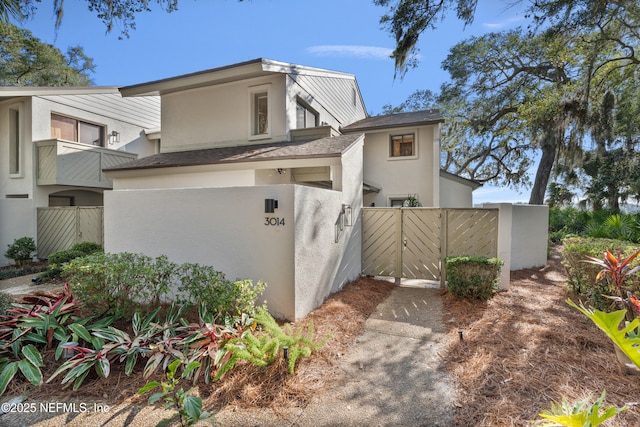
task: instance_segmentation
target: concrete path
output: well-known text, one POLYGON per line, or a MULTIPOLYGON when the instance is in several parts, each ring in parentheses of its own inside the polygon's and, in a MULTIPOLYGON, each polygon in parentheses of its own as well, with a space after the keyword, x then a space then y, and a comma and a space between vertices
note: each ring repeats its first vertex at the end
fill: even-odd
POLYGON ((434 427, 450 425, 455 399, 454 387, 447 374, 439 368, 441 361, 439 354, 443 354, 445 346, 445 329, 442 322, 443 308, 439 290, 408 287, 397 287, 366 321, 364 333, 358 337, 354 345, 341 361, 340 366, 342 373, 334 388, 315 397, 309 405, 284 419, 266 410, 246 412, 223 411, 215 416, 223 426, 428 426, 434 427))
MULTIPOLYGON (((445 329, 442 322, 443 308, 439 290, 398 286, 366 321, 364 330, 339 364, 339 377, 334 387, 315 396, 307 407, 285 414, 277 414, 268 409, 244 410, 227 409, 215 414, 217 425, 226 426, 418 426, 442 427, 450 425, 455 399, 454 387, 447 374, 440 367, 440 356, 445 350, 445 329)), ((61 425, 74 426, 153 426, 168 414, 161 409, 120 405, 104 412, 43 414, 7 414, 0 417, 0 426, 57 426, 61 425)), ((94 402, 83 402, 90 407, 94 402)))

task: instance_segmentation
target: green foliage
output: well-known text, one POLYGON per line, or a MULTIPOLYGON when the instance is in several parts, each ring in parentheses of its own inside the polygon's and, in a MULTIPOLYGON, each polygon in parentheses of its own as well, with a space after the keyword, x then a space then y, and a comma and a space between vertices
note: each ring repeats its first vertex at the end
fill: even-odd
POLYGON ((88 310, 93 313, 106 312, 120 317, 146 305, 157 305, 161 297, 166 295, 169 291, 176 264, 169 262, 165 255, 154 259, 145 255, 128 253, 112 254, 97 253, 84 257, 74 259, 61 267, 74 293, 88 310))
POLYGON ((81 243, 76 243, 70 248, 57 251, 49 255, 48 260, 48 268, 43 274, 38 277, 43 280, 49 280, 58 277, 62 274, 62 265, 75 259, 97 253, 103 253, 104 251, 103 247, 99 244, 94 242, 79 242, 81 243))
POLYGON ((146 305, 156 305, 166 297, 172 288, 177 290, 176 302, 182 305, 196 306, 201 302, 205 304, 209 312, 214 314, 216 319, 223 319, 228 315, 238 320, 242 313, 252 314, 256 311, 255 303, 259 295, 264 291, 266 284, 261 281, 254 285, 251 280, 239 280, 232 282, 226 280, 224 274, 211 267, 192 263, 178 264, 172 262, 165 256, 160 256, 154 259, 145 255, 128 253, 112 254, 98 254, 74 259, 63 266, 63 273, 67 278, 74 292, 87 308, 94 313, 106 312, 122 316, 146 305))
POLYGON ((250 280, 239 280, 232 282, 226 279, 223 273, 217 271, 212 267, 189 263, 185 263, 178 268, 179 280, 179 292, 176 298, 178 303, 196 306, 202 302, 210 313, 214 314, 214 319, 223 319, 227 316, 231 316, 237 320, 242 313, 252 315, 256 313, 256 301, 266 287, 265 283, 259 281, 256 285, 250 280))
POLYGON ((563 398, 561 404, 551 402, 551 411, 543 411, 538 415, 544 419, 537 422, 535 426, 553 427, 557 426, 578 427, 595 427, 600 425, 607 420, 612 418, 621 412, 627 410, 626 406, 621 408, 617 408, 613 406, 604 407, 604 400, 606 393, 604 390, 599 399, 590 404, 591 397, 572 404, 563 398))
POLYGON ((406 199, 405 199, 403 203, 403 207, 420 207, 422 206, 418 199, 417 200, 417 195, 408 195, 406 199))
MULTIPOLYGON (((591 257, 601 259, 604 253, 608 251, 616 254, 620 251, 621 256, 626 258, 634 253, 637 249, 637 245, 627 242, 609 239, 599 239, 575 237, 564 238, 562 263, 566 271, 571 291, 581 298, 585 303, 598 309, 608 311, 612 303, 606 296, 616 292, 616 288, 606 280, 596 280, 601 267, 585 261, 591 257)), ((624 293, 628 292, 637 293, 640 289, 640 277, 632 275, 626 277, 622 286, 624 293)), ((640 264, 640 260, 636 259, 629 265, 632 269, 640 264)))
POLYGON ((285 324, 284 331, 266 310, 260 309, 253 320, 262 328, 257 332, 247 330, 238 338, 230 340, 224 347, 232 356, 219 370, 215 379, 221 378, 226 372, 233 368, 239 360, 245 360, 257 366, 266 366, 273 363, 284 348, 288 348, 288 357, 287 361, 289 372, 293 375, 297 360, 302 357, 308 357, 320 348, 329 340, 330 336, 319 342, 314 342, 314 330, 312 321, 305 330, 303 325, 294 332, 289 324, 285 324))
POLYGON ((477 256, 463 256, 459 257, 447 257, 445 260, 446 274, 449 293, 462 298, 482 299, 483 300, 489 299, 497 289, 500 271, 504 261, 497 258, 492 258, 477 256))
POLYGON ((41 272, 43 269, 43 267, 36 265, 32 265, 28 266, 24 266, 20 268, 0 270, 0 280, 4 280, 8 279, 27 275, 41 272))
POLYGON ((3 59, 0 63, 0 86, 86 86, 91 84, 90 74, 94 69, 93 60, 84 54, 81 47, 70 47, 65 54, 51 44, 43 43, 28 30, 21 29, 8 22, 0 22, 0 55, 3 59))
POLYGON ((11 308, 12 305, 14 301, 12 296, 9 294, 2 292, 0 292, 0 316, 2 316, 6 314, 8 309, 11 308))
POLYGON ((616 346, 640 369, 640 338, 638 334, 640 323, 640 319, 636 318, 630 322, 625 322, 626 310, 620 310, 608 313, 601 311, 592 309, 588 309, 583 305, 578 305, 568 298, 567 303, 578 310, 586 316, 603 331, 616 346), (620 328, 624 323, 624 328, 620 328))
POLYGON ((195 388, 186 391, 182 388, 177 389, 181 378, 182 380, 190 377, 194 371, 200 367, 200 362, 193 362, 187 363, 180 377, 176 375, 179 366, 185 362, 177 359, 167 366, 166 377, 167 381, 159 382, 156 381, 150 382, 138 390, 138 394, 142 394, 160 387, 162 390, 151 395, 148 400, 150 405, 162 400, 166 409, 176 408, 178 414, 170 418, 161 421, 157 426, 168 426, 177 418, 181 426, 190 426, 196 424, 197 422, 212 417, 208 412, 202 412, 202 401, 200 397, 192 395, 195 388))
POLYGON ((65 325, 76 307, 71 295, 65 292, 56 297, 39 296, 34 304, 14 304, 3 316, 3 320, 0 324, 0 395, 4 393, 8 385, 19 371, 29 382, 35 385, 42 384, 43 376, 41 370, 43 366, 43 360, 39 349, 44 347, 51 348, 55 340, 65 339, 65 325))
POLYGON ((17 263, 22 261, 31 260, 34 252, 36 251, 36 247, 34 239, 30 237, 20 237, 22 238, 15 239, 13 243, 8 245, 8 249, 6 251, 4 255, 6 258, 13 259, 17 263))

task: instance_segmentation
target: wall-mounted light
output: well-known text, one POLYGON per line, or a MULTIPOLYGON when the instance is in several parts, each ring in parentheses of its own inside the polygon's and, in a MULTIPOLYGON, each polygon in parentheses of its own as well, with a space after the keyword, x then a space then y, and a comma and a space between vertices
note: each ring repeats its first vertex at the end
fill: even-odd
POLYGON ((352 220, 352 209, 351 205, 347 204, 343 204, 342 206, 342 210, 344 225, 347 226, 351 226, 353 225, 352 220))
POLYGON ((121 142, 120 141, 120 133, 114 130, 114 131, 111 132, 109 136, 110 136, 110 143, 112 144, 121 142))
POLYGON ((274 213, 274 210, 278 208, 278 201, 274 199, 265 199, 265 213, 274 213))

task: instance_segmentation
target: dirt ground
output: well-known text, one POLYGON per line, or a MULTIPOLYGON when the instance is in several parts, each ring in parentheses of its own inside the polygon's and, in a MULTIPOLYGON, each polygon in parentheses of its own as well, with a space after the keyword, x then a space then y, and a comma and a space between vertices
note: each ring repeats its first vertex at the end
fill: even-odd
MULTIPOLYGON (((498 294, 486 303, 463 302, 445 295, 446 315, 455 318, 455 326, 463 331, 463 341, 455 340, 444 357, 448 369, 458 386, 459 402, 454 418, 456 426, 525 426, 542 410, 550 410, 550 401, 560 402, 563 396, 573 403, 592 394, 596 399, 606 389, 606 405, 626 406, 630 409, 605 425, 625 427, 640 427, 640 377, 621 374, 616 360, 612 343, 591 321, 567 304, 566 282, 559 249, 555 248, 546 268, 521 270, 512 273, 510 290, 498 294)), ((458 331, 452 329, 449 333, 453 338, 458 331)))
MULTIPOLYGON (((612 345, 606 336, 581 314, 567 305, 566 280, 557 248, 546 267, 513 272, 510 290, 499 293, 487 302, 457 300, 444 292, 435 293, 444 303, 442 323, 448 330, 444 340, 446 345, 434 362, 440 364, 455 385, 457 396, 451 426, 527 426, 541 410, 550 409, 550 401, 559 401, 564 397, 574 402, 590 395, 597 397, 606 389, 606 405, 626 406, 630 408, 607 426, 640 427, 640 378, 623 374, 619 371, 612 345)), ((393 284, 362 277, 337 294, 299 323, 306 324, 312 320, 318 339, 329 334, 333 337, 316 355, 301 361, 294 376, 289 376, 283 363, 264 369, 245 366, 235 370, 214 386, 201 386, 200 391, 206 409, 216 411, 222 408, 238 411, 265 408, 284 414, 303 408, 317 395, 329 391, 336 376, 336 361, 343 357, 362 332, 365 322, 378 305, 391 294, 393 284)), ((31 392, 32 398, 70 400, 81 396, 111 403, 123 402, 144 405, 147 398, 135 396, 136 390, 144 384, 140 376, 128 377, 114 369, 110 378, 86 382, 77 392, 62 390, 55 382, 33 390, 24 384, 12 384, 9 393, 31 392)))

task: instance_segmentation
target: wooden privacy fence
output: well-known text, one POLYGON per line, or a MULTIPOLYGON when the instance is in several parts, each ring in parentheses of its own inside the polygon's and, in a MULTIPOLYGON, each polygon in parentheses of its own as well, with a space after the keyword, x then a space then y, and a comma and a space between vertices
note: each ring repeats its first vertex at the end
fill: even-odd
POLYGON ((368 275, 418 279, 439 280, 444 284, 443 266, 445 257, 467 255, 497 257, 498 225, 498 209, 453 209, 431 208, 363 208, 362 218, 363 228, 363 250, 362 257, 363 273, 368 275))
POLYGON ((50 208, 37 208, 37 256, 42 259, 48 258, 50 254, 62 249, 68 249, 75 243, 87 241, 103 244, 103 207, 54 207, 50 208))

